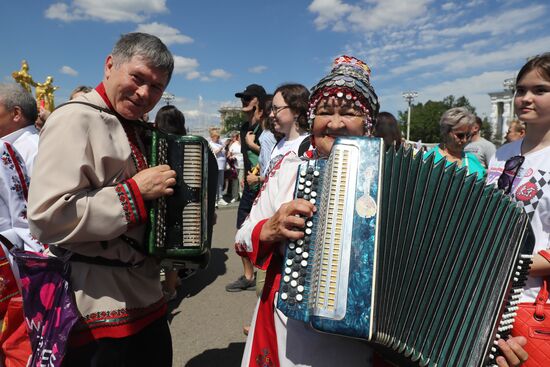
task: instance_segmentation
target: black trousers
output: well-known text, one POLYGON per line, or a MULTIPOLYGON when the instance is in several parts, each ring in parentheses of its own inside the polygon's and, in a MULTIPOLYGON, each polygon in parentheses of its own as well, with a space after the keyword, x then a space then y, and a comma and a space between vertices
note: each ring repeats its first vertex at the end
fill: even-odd
POLYGON ((259 191, 259 187, 257 185, 252 187, 245 183, 243 190, 241 199, 240 199, 237 216, 237 221, 236 225, 237 229, 239 229, 249 214, 251 210, 254 201, 259 191))
POLYGON ((152 366, 159 367, 172 367, 172 342, 167 319, 163 316, 134 335, 123 338, 104 338, 77 348, 69 348, 64 359, 62 366, 67 367, 148 367, 152 366))

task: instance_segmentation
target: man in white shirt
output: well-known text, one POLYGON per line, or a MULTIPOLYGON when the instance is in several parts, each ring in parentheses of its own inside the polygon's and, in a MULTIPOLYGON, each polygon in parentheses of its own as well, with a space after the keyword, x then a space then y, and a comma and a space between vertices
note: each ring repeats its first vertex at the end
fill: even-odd
POLYGON ((0 138, 11 144, 22 157, 30 177, 32 173, 33 164, 38 148, 38 131, 34 125, 38 114, 37 105, 35 100, 32 95, 21 86, 15 83, 8 83, 4 84, 0 84, 0 138))

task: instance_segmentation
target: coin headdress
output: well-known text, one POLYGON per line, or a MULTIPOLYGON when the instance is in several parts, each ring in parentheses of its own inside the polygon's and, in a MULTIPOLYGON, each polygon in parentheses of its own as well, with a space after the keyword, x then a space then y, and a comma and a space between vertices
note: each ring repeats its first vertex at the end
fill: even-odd
POLYGON ((309 102, 308 117, 311 128, 315 115, 315 111, 317 106, 322 99, 330 97, 344 98, 360 108, 365 114, 365 132, 370 133, 373 124, 372 121, 378 113, 379 109, 379 105, 378 98, 370 82, 370 76, 371 70, 367 64, 360 60, 352 56, 343 55, 338 57, 334 60, 332 69, 330 73, 319 81, 311 90, 311 94, 309 102))

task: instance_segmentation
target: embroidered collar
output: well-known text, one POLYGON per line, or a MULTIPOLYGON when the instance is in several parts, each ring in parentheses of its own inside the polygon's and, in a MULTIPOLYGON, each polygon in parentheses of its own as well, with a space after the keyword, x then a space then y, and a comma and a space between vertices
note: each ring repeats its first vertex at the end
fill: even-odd
POLYGON ((105 87, 103 83, 101 82, 95 89, 102 98, 106 104, 109 109, 116 113, 111 102, 110 101, 106 93, 105 87))

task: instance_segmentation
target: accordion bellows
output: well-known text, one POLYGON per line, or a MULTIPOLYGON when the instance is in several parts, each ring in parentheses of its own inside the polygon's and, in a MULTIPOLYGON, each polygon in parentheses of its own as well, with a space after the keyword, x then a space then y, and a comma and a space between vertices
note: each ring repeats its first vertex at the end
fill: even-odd
POLYGON ((308 219, 303 239, 289 243, 285 255, 277 307, 289 317, 311 323, 312 327, 321 331, 352 337, 365 339, 381 348, 390 359, 399 360, 399 365, 434 366, 476 366, 493 365, 498 352, 493 342, 509 335, 516 306, 527 275, 534 243, 526 214, 497 188, 487 186, 474 175, 466 176, 466 170, 452 165, 446 167, 444 159, 434 165, 433 157, 423 158, 421 154, 414 156, 412 150, 384 150, 382 140, 374 138, 338 138, 328 160, 305 161, 299 168, 295 195, 315 203, 320 208, 314 217, 308 219))
POLYGON ((184 265, 188 267, 195 264, 205 268, 209 260, 214 216, 218 168, 216 160, 207 142, 203 137, 190 135, 184 136, 165 133, 158 130, 153 130, 151 140, 151 152, 149 160, 151 166, 167 164, 177 173, 176 182, 173 195, 159 198, 153 202, 149 212, 146 249, 147 253, 169 261, 174 265, 184 265))

